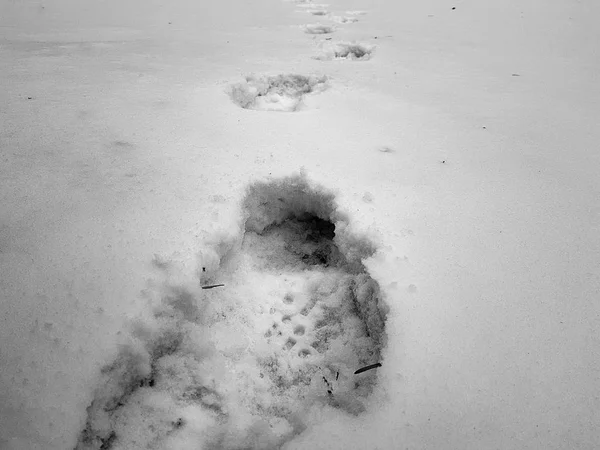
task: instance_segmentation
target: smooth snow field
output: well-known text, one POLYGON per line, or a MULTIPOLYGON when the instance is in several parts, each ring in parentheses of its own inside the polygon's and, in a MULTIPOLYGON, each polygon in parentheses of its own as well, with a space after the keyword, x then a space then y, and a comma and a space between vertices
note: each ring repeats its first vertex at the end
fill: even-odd
POLYGON ((600 233, 600 3, 589 0, 457 0, 205 1, 185 0, 0 0, 0 450, 199 450, 600 449, 600 233))

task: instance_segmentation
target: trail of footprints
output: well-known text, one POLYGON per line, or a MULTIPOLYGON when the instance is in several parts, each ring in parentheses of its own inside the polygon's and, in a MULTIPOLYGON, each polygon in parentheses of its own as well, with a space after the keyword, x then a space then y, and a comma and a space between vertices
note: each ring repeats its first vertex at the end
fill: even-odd
MULTIPOLYGON (((337 224, 345 220, 336 210, 334 195, 312 185, 302 176, 251 185, 244 201, 246 224, 240 250, 222 253, 216 269, 230 261, 231 267, 217 270, 222 279, 213 279, 200 273, 200 281, 208 284, 226 282, 223 290, 195 292, 183 287, 165 285, 159 293, 161 306, 154 312, 157 324, 152 328, 137 327, 134 334, 143 344, 143 349, 124 347, 116 360, 102 369, 101 380, 87 412, 87 419, 75 450, 146 448, 185 448, 183 438, 195 437, 212 449, 277 449, 307 428, 307 414, 316 404, 356 415, 365 411, 366 401, 377 381, 377 370, 354 373, 363 366, 377 366, 386 343, 385 327, 386 307, 380 296, 378 284, 369 276, 361 262, 376 251, 366 240, 338 233, 337 224), (204 349, 196 349, 199 330, 208 330, 212 344, 204 349), (247 285, 256 286, 257 279, 264 288, 249 292, 242 289, 247 285)), ((292 112, 302 109, 304 96, 324 91, 328 86, 327 77, 286 74, 274 76, 247 76, 244 82, 230 86, 231 99, 243 109, 292 112)), ((369 60, 375 46, 337 41, 328 45, 316 59, 369 60)), ((296 4, 311 15, 340 23, 354 23, 363 11, 348 11, 346 16, 333 16, 326 5, 303 1, 296 4)), ((335 31, 334 25, 310 24, 303 29, 310 34, 328 34, 335 31)), ((168 271, 170 265, 161 260, 154 263, 158 269, 168 271)))
MULTIPOLYGON (((248 75, 243 82, 233 84, 228 88, 228 93, 233 102, 244 109, 264 111, 295 112, 302 110, 304 106, 304 98, 308 95, 312 95, 325 91, 328 87, 327 77, 308 76, 297 74, 282 74, 275 76, 264 76, 248 75)), ((320 61, 340 60, 365 61, 371 59, 376 46, 368 44, 352 42, 328 42, 332 39, 328 37, 323 41, 319 42, 321 53, 313 58, 320 61)), ((343 16, 331 14, 327 9, 328 4, 319 4, 308 1, 296 1, 297 5, 313 16, 340 24, 347 24, 357 22, 359 16, 367 14, 363 11, 348 11, 343 16)), ((311 23, 301 26, 305 33, 316 37, 329 35, 336 32, 337 26, 319 23, 311 23)))

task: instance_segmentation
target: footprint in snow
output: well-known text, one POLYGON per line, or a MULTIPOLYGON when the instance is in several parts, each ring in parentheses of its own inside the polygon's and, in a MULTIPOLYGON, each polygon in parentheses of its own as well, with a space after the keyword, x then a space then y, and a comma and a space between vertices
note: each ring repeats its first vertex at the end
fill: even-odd
POLYGON ((211 278, 221 281, 225 286, 209 291, 164 283, 148 289, 145 295, 154 306, 152 319, 137 322, 133 328, 131 344, 123 346, 116 358, 102 369, 76 449, 180 448, 184 442, 193 441, 198 448, 245 449, 280 448, 311 425, 312 408, 331 408, 341 415, 360 415, 377 382, 377 370, 386 341, 385 327, 386 306, 381 298, 377 282, 370 277, 362 262, 377 250, 372 243, 347 231, 348 219, 337 209, 334 195, 321 187, 313 186, 301 175, 273 181, 255 183, 249 186, 242 206, 245 223, 242 234, 235 240, 226 239, 215 243, 213 252, 203 252, 199 265, 209 268, 211 278))
POLYGON ((298 7, 304 8, 319 9, 325 9, 329 7, 329 4, 321 4, 309 2, 304 2, 296 5, 298 7))
POLYGON ((333 16, 332 15, 331 20, 335 22, 345 24, 358 22, 358 20, 356 17, 340 16, 333 16))
POLYGON ((275 111, 292 112, 299 111, 303 105, 303 100, 306 95, 321 92, 327 89, 327 77, 307 76, 292 74, 283 74, 275 76, 262 76, 248 75, 244 82, 232 85, 229 89, 229 94, 233 102, 245 109, 265 111, 275 111))
POLYGON ((308 10, 307 12, 312 15, 317 16, 326 16, 330 13, 327 10, 323 9, 315 9, 313 10, 308 10))
POLYGON ((371 45, 365 44, 341 42, 330 44, 325 44, 321 55, 315 57, 315 59, 322 60, 342 59, 347 60, 365 61, 371 59, 375 47, 371 45))
POLYGON ((304 26, 304 29, 305 33, 310 34, 329 34, 335 32, 335 28, 332 26, 320 24, 309 24, 304 26))

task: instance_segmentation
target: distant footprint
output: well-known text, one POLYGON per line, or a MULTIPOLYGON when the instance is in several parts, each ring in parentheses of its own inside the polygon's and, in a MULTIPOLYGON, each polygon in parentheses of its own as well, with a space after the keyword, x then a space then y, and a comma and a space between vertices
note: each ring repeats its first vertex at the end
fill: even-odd
POLYGON ((233 102, 245 109, 268 111, 276 111, 293 112, 301 109, 305 95, 324 91, 327 87, 327 77, 307 76, 292 74, 273 76, 247 76, 244 82, 230 86, 229 94, 233 102))
POLYGON ((315 9, 311 10, 308 10, 307 12, 312 15, 321 17, 325 17, 329 15, 329 13, 327 10, 323 9, 315 9))
POLYGON ((307 2, 309 3, 305 3, 297 4, 297 7, 305 8, 318 9, 325 9, 329 6, 328 4, 318 3, 313 3, 307 2))
POLYGON ((340 16, 332 16, 330 19, 335 22, 345 24, 358 22, 358 20, 356 17, 340 16))
POLYGON ((363 61, 371 59, 375 47, 370 45, 354 43, 338 42, 339 43, 329 44, 324 48, 323 53, 315 58, 321 60, 343 59, 363 61))
POLYGON ((335 32, 335 28, 332 26, 320 24, 309 24, 304 26, 304 29, 305 33, 310 34, 329 34, 335 32))

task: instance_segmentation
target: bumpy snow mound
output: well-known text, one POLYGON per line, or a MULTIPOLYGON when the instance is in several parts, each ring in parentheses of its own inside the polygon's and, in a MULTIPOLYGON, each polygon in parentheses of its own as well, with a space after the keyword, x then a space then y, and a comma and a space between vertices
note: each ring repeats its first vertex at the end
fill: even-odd
MULTIPOLYGON (((216 243, 200 255, 198 286, 170 285, 167 274, 162 282, 150 284, 143 294, 153 308, 150 316, 132 324, 131 341, 101 373, 76 450, 151 448, 254 449, 277 449, 312 425, 320 413, 360 415, 367 407, 369 397, 377 384, 377 371, 386 342, 385 324, 387 309, 376 281, 371 278, 361 262, 377 250, 369 240, 348 232, 348 218, 338 211, 333 193, 312 185, 302 175, 269 182, 258 182, 249 186, 242 204, 244 230, 237 243, 216 243), (219 287, 204 289, 203 269, 208 269, 219 287), (367 365, 371 370, 354 373, 367 365)), ((155 257, 154 266, 159 273, 171 270, 168 259, 155 257)))
POLYGON ((291 74, 274 76, 257 76, 253 75, 247 76, 244 82, 235 84, 230 87, 229 93, 234 103, 245 109, 269 111, 281 111, 292 112, 301 109, 304 95, 324 91, 327 87, 327 80, 325 76, 320 77, 291 74))
POLYGON ((314 59, 324 60, 341 59, 364 61, 369 60, 372 56, 375 46, 366 44, 342 42, 338 42, 333 44, 328 45, 323 48, 323 53, 314 59))

